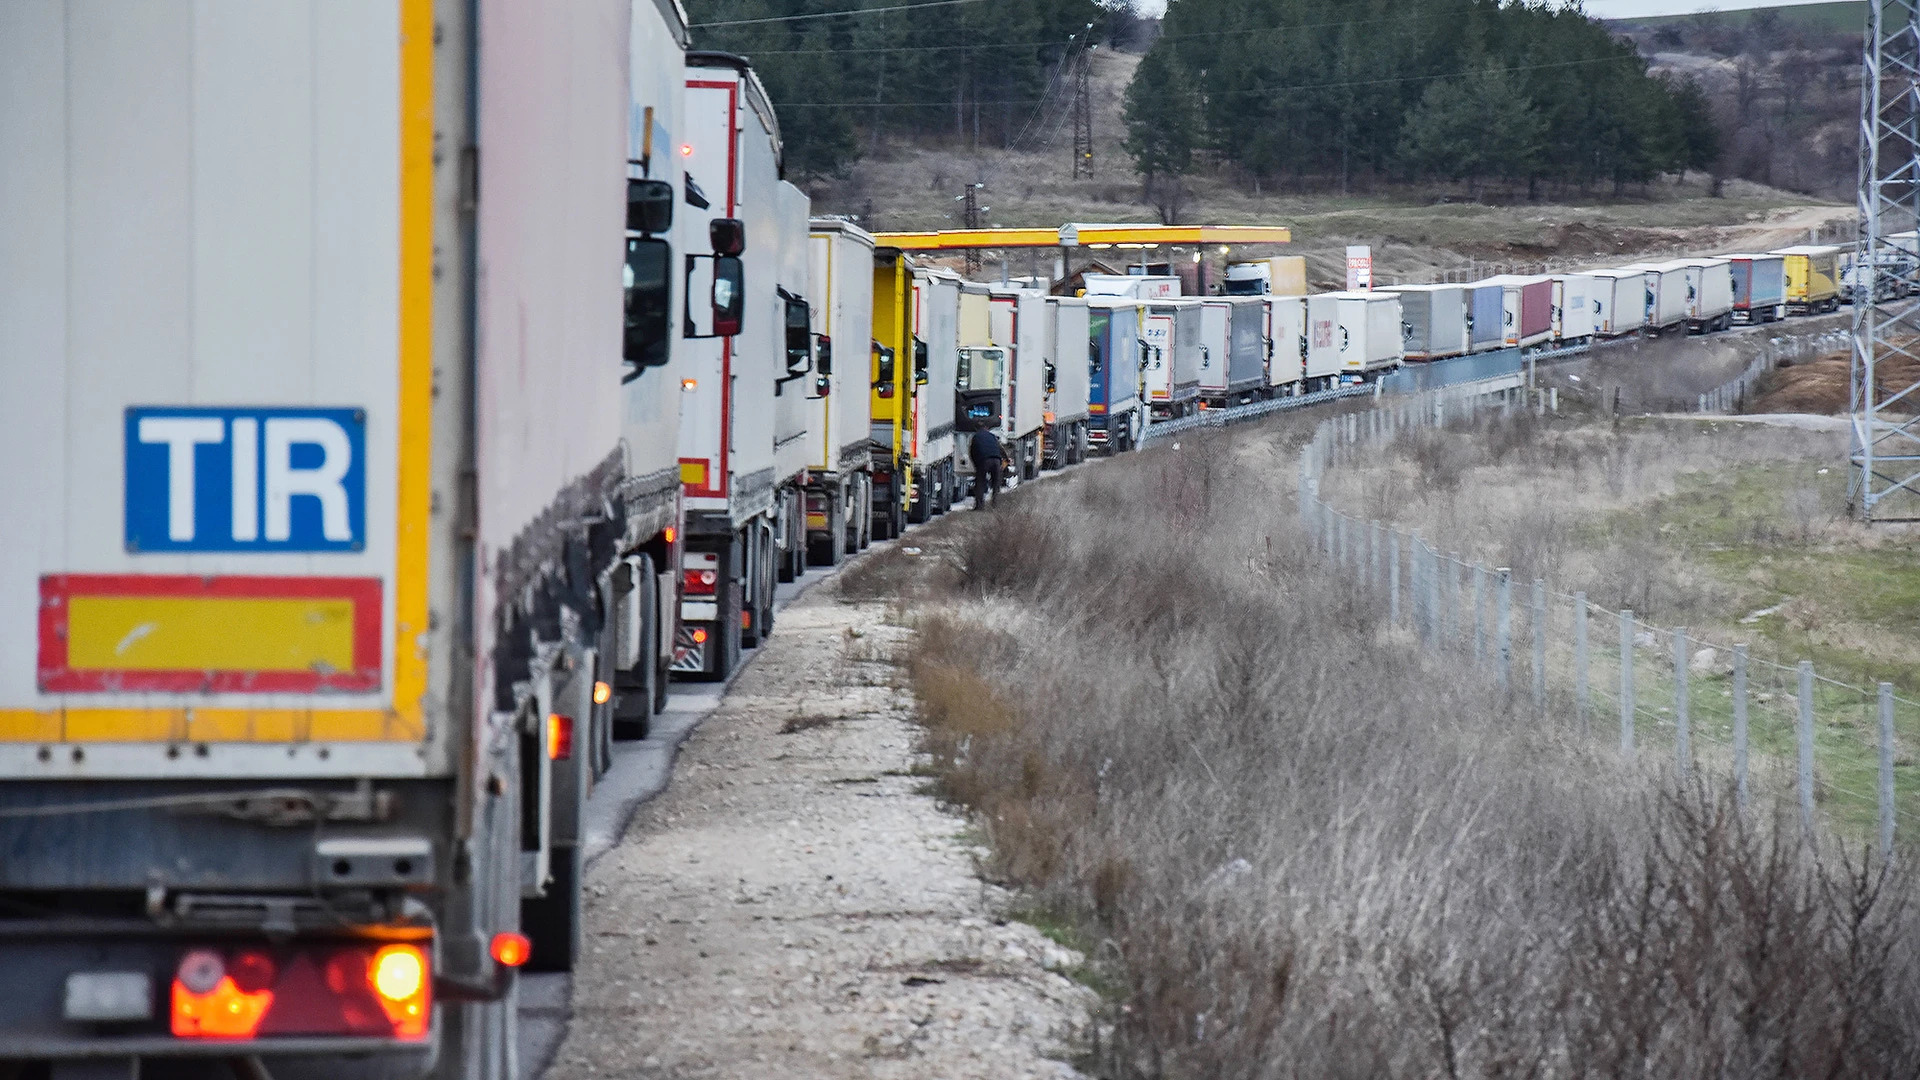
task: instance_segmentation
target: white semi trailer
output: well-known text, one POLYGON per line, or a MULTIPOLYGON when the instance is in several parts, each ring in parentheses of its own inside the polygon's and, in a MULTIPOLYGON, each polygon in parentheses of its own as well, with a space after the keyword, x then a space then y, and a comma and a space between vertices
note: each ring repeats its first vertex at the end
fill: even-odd
POLYGON ((815 218, 810 221, 809 277, 817 344, 816 398, 809 413, 809 448, 806 520, 810 561, 817 565, 834 565, 868 545, 871 532, 872 501, 871 398, 872 391, 874 243, 871 234, 839 218, 815 218))
POLYGON ((676 230, 684 27, 675 5, 602 0, 536 6, 484 0, 110 4, 17 0, 0 7, 0 451, 33 467, 0 471, 0 959, 0 1059, 30 1075, 140 1075, 143 1060, 264 1076, 293 1059, 340 1074, 512 1078, 514 966, 570 967, 579 944, 581 806, 610 749, 614 677, 651 698, 681 521, 675 456, 684 311, 724 330, 735 306, 704 291, 687 304, 684 258, 698 255, 709 280, 732 280, 740 267, 676 230))
POLYGON ((698 311, 683 340, 679 468, 687 512, 678 570, 682 594, 671 668, 678 674, 720 681, 732 674, 744 648, 758 644, 771 628, 775 584, 793 540, 793 472, 782 473, 776 447, 782 400, 795 386, 805 358, 789 351, 788 298, 806 285, 793 277, 796 248, 805 246, 805 222, 792 216, 803 198, 781 179, 783 147, 771 103, 747 61, 728 53, 688 53, 684 108, 686 133, 676 150, 685 173, 679 216, 683 240, 690 243, 702 235, 746 253, 747 271, 728 281, 714 273, 715 261, 690 262, 689 288, 696 296, 709 288, 730 292, 734 310, 711 325, 698 311))

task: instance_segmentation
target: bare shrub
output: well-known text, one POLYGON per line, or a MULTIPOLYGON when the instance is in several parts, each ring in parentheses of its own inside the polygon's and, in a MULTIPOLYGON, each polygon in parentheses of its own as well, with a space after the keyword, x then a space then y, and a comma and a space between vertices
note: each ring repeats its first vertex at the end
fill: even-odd
MULTIPOLYGON (((1571 722, 1533 717, 1385 625, 1379 602, 1321 564, 1294 523, 1290 468, 1275 468, 1270 435, 1257 429, 1124 458, 1022 492, 1003 509, 929 531, 951 535, 959 574, 945 602, 921 619, 911 662, 929 753, 947 797, 972 809, 991 842, 995 875, 1027 887, 1046 908, 1081 913, 1122 996, 1106 1018, 1091 1066, 1103 1077, 1903 1076, 1920 1057, 1912 881, 1827 842, 1808 847, 1789 818, 1735 813, 1728 793, 1701 781, 1685 787, 1565 736, 1571 722)), ((1509 455, 1550 451, 1517 437, 1509 455)))

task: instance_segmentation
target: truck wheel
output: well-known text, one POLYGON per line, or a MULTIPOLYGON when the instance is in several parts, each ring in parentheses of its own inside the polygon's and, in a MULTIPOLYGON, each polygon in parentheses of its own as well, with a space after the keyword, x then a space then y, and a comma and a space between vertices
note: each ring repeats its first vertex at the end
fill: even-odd
POLYGON ((857 554, 860 549, 860 524, 863 508, 859 481, 857 477, 846 485, 843 496, 844 506, 839 521, 840 548, 843 556, 857 554))
POLYGON ((579 846, 554 847, 550 861, 551 879, 544 897, 522 899, 521 925, 533 945, 526 969, 537 972, 571 972, 580 953, 583 855, 579 846))
POLYGON ((933 489, 936 482, 937 470, 919 472, 916 481, 909 490, 916 492, 911 500, 907 514, 907 521, 911 524, 921 524, 927 522, 934 512, 935 493, 933 489))
POLYGON ((808 536, 810 566, 836 567, 842 562, 845 546, 845 495, 843 490, 829 494, 826 526, 821 534, 808 536))
POLYGON ((635 592, 639 593, 641 636, 638 662, 633 669, 616 675, 618 688, 614 700, 612 736, 615 740, 638 740, 649 735, 651 715, 657 709, 655 689, 656 676, 655 661, 659 651, 658 600, 651 556, 641 556, 635 592))
POLYGON ((854 522, 857 535, 856 541, 859 550, 864 550, 870 546, 873 538, 873 515, 875 504, 875 488, 870 475, 862 475, 859 485, 860 510, 854 522))
POLYGON ((1085 462, 1088 458, 1090 441, 1089 434, 1089 425, 1085 420, 1075 425, 1072 461, 1076 464, 1085 462))

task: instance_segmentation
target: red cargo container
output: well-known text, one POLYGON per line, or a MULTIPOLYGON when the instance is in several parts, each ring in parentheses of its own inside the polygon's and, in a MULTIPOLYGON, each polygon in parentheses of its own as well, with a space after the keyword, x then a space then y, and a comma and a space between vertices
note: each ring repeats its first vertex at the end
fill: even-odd
POLYGON ((1552 334, 1552 278, 1545 276, 1500 275, 1486 280, 1480 284, 1500 284, 1503 288, 1503 343, 1509 347, 1526 347, 1545 340, 1552 334))

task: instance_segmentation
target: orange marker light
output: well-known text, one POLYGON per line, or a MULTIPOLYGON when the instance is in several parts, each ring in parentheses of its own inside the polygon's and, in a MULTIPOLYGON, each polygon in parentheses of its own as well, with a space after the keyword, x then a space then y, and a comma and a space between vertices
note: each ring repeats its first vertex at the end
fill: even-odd
POLYGON ((596 681, 593 690, 593 703, 598 704, 605 704, 611 699, 611 688, 609 684, 603 681, 596 681))
POLYGON ((683 392, 693 392, 697 387, 698 383, 696 379, 691 378, 687 378, 682 381, 682 386, 683 392))
POLYGON ((564 715, 555 713, 549 715, 547 723, 547 752, 549 759, 555 761, 570 759, 573 743, 573 719, 564 715))
POLYGON ((429 1015, 429 982, 426 956, 416 945, 386 945, 376 953, 368 971, 368 980, 394 1028, 395 1035, 402 1037, 418 1036, 425 1033, 429 1015))
POLYGON ((664 539, 666 544, 671 545, 674 543, 677 537, 677 530, 673 527, 667 527, 664 531, 664 539))
POLYGON ((697 628, 692 631, 691 637, 695 644, 704 644, 708 638, 708 632, 703 628, 697 628))
POLYGON ((530 957, 531 947, 530 939, 523 934, 515 932, 502 932, 494 935, 490 944, 490 954, 496 962, 508 967, 516 968, 525 964, 530 957))
POLYGON ((683 156, 690 156, 693 152, 693 147, 689 144, 682 144, 680 151, 683 156))
POLYGON ((170 1028, 173 1036, 187 1038, 248 1039, 254 1036, 273 1000, 273 991, 262 988, 250 992, 242 990, 217 954, 207 950, 196 950, 183 958, 171 987, 170 1028))

